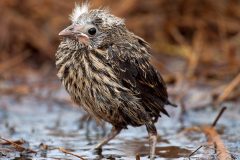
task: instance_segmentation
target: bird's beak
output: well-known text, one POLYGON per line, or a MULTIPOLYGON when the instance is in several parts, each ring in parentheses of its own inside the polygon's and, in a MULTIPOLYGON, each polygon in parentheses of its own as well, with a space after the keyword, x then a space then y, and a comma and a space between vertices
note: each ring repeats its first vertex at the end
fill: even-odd
POLYGON ((59 33, 59 36, 64 37, 70 37, 74 36, 74 27, 75 26, 71 25, 69 26, 63 30, 59 33))
POLYGON ((76 38, 80 40, 78 41, 87 41, 89 40, 89 36, 81 32, 82 29, 83 31, 83 27, 81 26, 74 25, 70 25, 59 33, 59 36, 64 37, 76 38))

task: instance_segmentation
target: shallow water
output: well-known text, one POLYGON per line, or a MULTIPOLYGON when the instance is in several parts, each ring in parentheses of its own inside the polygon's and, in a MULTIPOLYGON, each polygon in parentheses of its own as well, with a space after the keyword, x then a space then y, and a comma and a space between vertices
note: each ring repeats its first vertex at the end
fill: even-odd
MULTIPOLYGON (((110 129, 111 126, 107 124, 99 126, 92 120, 80 120, 86 114, 77 107, 56 104, 54 103, 50 104, 30 96, 19 99, 3 95, 0 99, 0 129, 1 137, 13 140, 17 140, 21 139, 25 140, 25 146, 37 151, 37 154, 21 153, 15 150, 10 145, 0 145, 0 159, 4 160, 11 159, 19 160, 22 159, 78 159, 80 158, 65 154, 58 150, 60 146, 87 159, 109 159, 126 160, 135 159, 136 155, 140 155, 141 160, 148 159, 148 139, 145 127, 139 127, 137 128, 129 127, 129 129, 125 130, 108 144, 103 147, 102 152, 97 152, 92 149, 110 129)), ((198 147, 205 144, 207 140, 204 134, 195 130, 186 131, 184 128, 206 124, 211 124, 218 112, 218 110, 215 111, 210 108, 188 111, 179 121, 180 115, 180 108, 173 108, 169 107, 166 109, 170 112, 171 118, 165 117, 160 118, 156 125, 159 133, 158 142, 156 151, 157 159, 161 160, 170 159, 182 160, 187 159, 188 155, 198 147)), ((226 146, 229 150, 236 158, 240 157, 240 125, 240 107, 232 104, 225 104, 229 107, 217 124, 217 128, 226 146)), ((215 159, 216 156, 214 152, 213 146, 201 148, 198 152, 193 155, 191 159, 215 159)))

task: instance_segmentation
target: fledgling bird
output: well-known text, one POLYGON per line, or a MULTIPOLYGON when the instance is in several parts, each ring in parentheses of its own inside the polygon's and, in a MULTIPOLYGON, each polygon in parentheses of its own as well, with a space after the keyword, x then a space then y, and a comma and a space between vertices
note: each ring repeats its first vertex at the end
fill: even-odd
POLYGON ((60 78, 67 91, 75 102, 80 105, 93 117, 98 121, 102 120, 108 122, 113 126, 110 134, 96 146, 96 149, 100 148, 110 140, 114 138, 122 129, 126 129, 128 125, 135 127, 145 125, 149 134, 150 146, 150 159, 154 159, 155 153, 155 148, 157 141, 157 131, 154 124, 158 119, 161 113, 168 115, 167 111, 164 109, 164 105, 173 105, 168 99, 165 83, 160 75, 149 62, 150 54, 150 47, 148 43, 127 29, 125 25, 124 20, 113 15, 107 9, 99 9, 89 10, 88 4, 78 5, 77 4, 70 17, 72 24, 58 34, 63 38, 56 53, 56 65, 58 72, 57 76, 60 78))

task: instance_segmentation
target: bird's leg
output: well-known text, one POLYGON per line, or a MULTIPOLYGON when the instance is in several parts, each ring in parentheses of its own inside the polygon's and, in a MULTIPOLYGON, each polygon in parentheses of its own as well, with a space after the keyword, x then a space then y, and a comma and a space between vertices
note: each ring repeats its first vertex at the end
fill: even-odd
POLYGON ((117 135, 119 134, 122 129, 123 128, 118 128, 113 126, 112 130, 111 131, 101 142, 96 145, 95 149, 99 149, 104 145, 107 143, 117 135))
POLYGON ((155 152, 157 140, 157 132, 156 128, 152 122, 151 123, 146 125, 147 130, 149 135, 150 151, 150 160, 154 160, 155 158, 155 152))

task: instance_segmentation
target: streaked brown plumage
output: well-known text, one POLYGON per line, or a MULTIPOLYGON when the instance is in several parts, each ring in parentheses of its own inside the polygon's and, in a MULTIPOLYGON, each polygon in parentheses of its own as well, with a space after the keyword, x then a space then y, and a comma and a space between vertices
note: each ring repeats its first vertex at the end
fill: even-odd
POLYGON ((67 91, 75 102, 80 105, 93 117, 98 121, 103 120, 112 124, 113 126, 112 132, 102 142, 98 144, 96 148, 99 148, 117 135, 122 129, 127 128, 128 125, 135 126, 145 125, 149 134, 151 147, 150 152, 150 158, 154 159, 157 131, 154 125, 161 113, 168 115, 167 111, 164 109, 164 105, 172 104, 168 100, 168 96, 164 82, 160 75, 152 66, 149 62, 150 54, 150 48, 147 42, 126 29, 123 19, 111 15, 107 10, 88 10, 86 3, 82 6, 77 6, 71 16, 72 24, 60 33, 59 35, 63 37, 56 54, 56 64, 58 71, 58 76, 61 80, 67 91))

